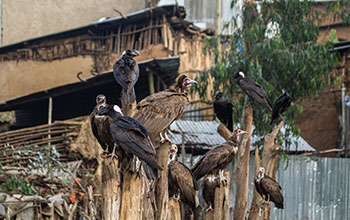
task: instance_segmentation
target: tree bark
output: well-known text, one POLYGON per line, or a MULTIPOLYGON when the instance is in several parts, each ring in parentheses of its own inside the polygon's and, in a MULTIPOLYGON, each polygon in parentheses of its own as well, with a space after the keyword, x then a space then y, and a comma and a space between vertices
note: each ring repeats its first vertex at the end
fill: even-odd
POLYGON ((249 187, 248 189, 249 166, 250 146, 250 142, 252 130, 253 114, 252 106, 250 105, 245 107, 244 125, 244 129, 249 133, 244 136, 237 153, 237 171, 236 192, 236 196, 234 214, 234 220, 241 220, 245 219, 248 207, 248 193, 249 187))
POLYGON ((163 169, 160 173, 160 177, 158 180, 156 187, 156 203, 157 209, 155 217, 157 217, 154 219, 160 220, 164 220, 167 218, 168 204, 168 161, 169 149, 171 145, 171 143, 166 141, 165 143, 160 144, 160 145, 156 150, 157 153, 156 156, 157 161, 163 169))
MULTIPOLYGON (((275 139, 280 130, 284 126, 284 121, 281 121, 275 129, 271 133, 266 135, 264 139, 264 146, 262 158, 262 167, 264 167, 267 175, 275 179, 277 167, 278 157, 281 146, 275 143, 275 139)), ((263 200, 259 194, 254 189, 254 193, 250 211, 249 219, 254 220, 252 219, 263 220, 268 220, 270 217, 270 204, 266 203, 262 204, 263 200), (261 210, 261 217, 259 214, 259 207, 261 210)), ((257 170, 259 167, 256 162, 255 169, 256 169, 255 176, 257 175, 257 170)), ((255 157, 260 157, 257 153, 255 157)))
POLYGON ((168 205, 167 220, 181 220, 180 203, 174 199, 170 197, 168 205))
POLYGON ((103 160, 102 177, 102 184, 103 206, 103 220, 119 220, 120 218, 121 195, 121 173, 119 167, 119 160, 108 160, 103 160))

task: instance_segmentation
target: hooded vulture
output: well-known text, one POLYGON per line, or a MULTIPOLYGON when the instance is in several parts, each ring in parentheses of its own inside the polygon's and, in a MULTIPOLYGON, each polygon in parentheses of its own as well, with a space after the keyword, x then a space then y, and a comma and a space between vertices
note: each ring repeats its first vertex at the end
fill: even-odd
POLYGON ((146 174, 148 178, 153 179, 158 178, 158 170, 162 170, 162 168, 157 162, 155 158, 156 153, 153 145, 149 137, 147 129, 138 121, 128 116, 123 116, 120 108, 116 105, 110 105, 107 107, 101 107, 98 112, 99 115, 108 115, 112 118, 112 122, 110 125, 110 131, 113 138, 114 142, 122 148, 127 153, 129 158, 133 155, 137 156, 140 159, 143 166, 146 174))
POLYGON ((112 149, 114 150, 115 145, 109 129, 110 123, 112 122, 112 118, 110 116, 104 115, 97 115, 98 111, 101 107, 108 106, 106 102, 106 97, 102 94, 101 94, 96 97, 96 105, 90 115, 90 120, 92 131, 95 137, 104 151, 103 154, 110 153, 112 153, 112 149))
POLYGON ((238 79, 237 80, 237 82, 242 90, 251 98, 255 101, 257 102, 271 111, 272 111, 272 107, 268 99, 267 100, 267 95, 262 86, 258 84, 251 79, 245 76, 243 72, 239 72, 239 73, 234 74, 234 78, 238 79))
POLYGON ((231 102, 223 97, 223 93, 221 91, 217 91, 215 95, 215 100, 213 105, 214 107, 214 111, 216 115, 222 124, 223 123, 232 133, 233 129, 233 117, 232 110, 233 106, 231 102))
POLYGON ((195 163, 191 169, 197 181, 201 178, 206 175, 219 175, 220 180, 226 185, 226 180, 223 174, 224 169, 227 167, 234 158, 238 150, 239 141, 238 139, 241 134, 244 134, 248 132, 239 129, 235 129, 231 138, 226 142, 222 144, 215 147, 206 153, 200 160, 195 163))
POLYGON ((175 89, 168 89, 151 95, 145 98, 139 102, 133 112, 132 117, 136 119, 146 127, 149 132, 152 136, 159 133, 162 143, 166 140, 170 141, 166 133, 168 128, 172 122, 182 116, 183 112, 188 101, 187 92, 187 86, 191 84, 197 84, 197 82, 182 74, 178 79, 175 89))
POLYGON ((255 187, 257 191, 262 197, 265 200, 269 202, 271 201, 274 202, 275 206, 280 209, 283 209, 283 203, 284 199, 282 194, 281 191, 281 187, 276 180, 273 179, 267 175, 265 175, 265 168, 261 167, 260 166, 258 174, 255 179, 254 184, 255 182, 255 187))
POLYGON ((288 93, 284 90, 282 90, 283 93, 277 100, 274 104, 272 112, 271 122, 271 126, 283 112, 287 110, 290 105, 292 101, 292 100, 288 93))
POLYGON ((199 204, 198 193, 199 187, 197 182, 191 171, 187 166, 180 162, 176 161, 177 150, 177 146, 173 144, 170 148, 169 156, 168 169, 168 186, 169 196, 172 196, 178 198, 183 202, 189 206, 194 213, 199 204))
POLYGON ((215 195, 215 191, 217 187, 220 187, 220 182, 219 177, 218 177, 214 175, 206 175, 203 180, 203 186, 202 190, 203 194, 203 197, 208 206, 209 207, 205 210, 208 211, 214 208, 215 195))
POLYGON ((139 69, 138 65, 134 59, 132 58, 141 54, 136 50, 127 50, 122 53, 122 57, 118 60, 115 63, 113 67, 113 72, 115 80, 121 85, 122 89, 121 96, 123 100, 124 103, 128 104, 132 104, 136 99, 134 87, 139 77, 139 69))

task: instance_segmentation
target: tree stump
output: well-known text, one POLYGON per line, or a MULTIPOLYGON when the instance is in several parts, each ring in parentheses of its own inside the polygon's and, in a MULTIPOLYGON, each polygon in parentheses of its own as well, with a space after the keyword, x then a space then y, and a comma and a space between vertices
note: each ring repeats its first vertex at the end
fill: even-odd
POLYGON ((241 220, 245 219, 248 208, 248 195, 249 185, 248 181, 249 177, 249 166, 250 146, 250 142, 252 130, 253 114, 252 106, 250 105, 245 107, 244 125, 244 129, 249 133, 244 136, 242 141, 239 147, 237 155, 237 170, 236 174, 237 178, 236 185, 236 196, 234 214, 234 220, 241 220))
POLYGON ((160 145, 156 150, 157 154, 156 155, 156 159, 159 164, 163 169, 160 173, 160 177, 158 180, 156 187, 156 196, 155 194, 156 200, 157 209, 155 217, 155 219, 160 220, 166 220, 167 217, 168 205, 168 161, 169 149, 171 145, 171 143, 170 142, 166 142, 161 144, 160 145))
POLYGON ((172 198, 170 198, 168 204, 167 220, 181 220, 181 214, 180 207, 180 203, 176 200, 172 198))
POLYGON ((119 220, 120 218, 121 193, 121 173, 119 167, 119 160, 109 160, 105 159, 107 160, 103 160, 102 179, 102 184, 103 206, 103 220, 119 220))
MULTIPOLYGON (((266 135, 264 139, 264 146, 262 158, 262 167, 264 167, 267 175, 275 179, 277 167, 279 153, 281 146, 275 143, 275 139, 280 130, 284 126, 284 121, 281 121, 275 129, 271 133, 266 135)), ((271 210, 270 204, 264 202, 261 206, 263 200, 259 194, 258 194, 254 188, 253 200, 252 201, 249 218, 247 219, 256 220, 254 219, 261 220, 268 220, 270 217, 270 208, 271 210), (259 217, 259 207, 260 207, 262 215, 259 217)), ((260 158, 258 159, 256 158, 255 172, 255 176, 257 175, 257 171, 260 166, 260 158)), ((259 151, 257 148, 256 153, 255 157, 259 157, 259 151)))

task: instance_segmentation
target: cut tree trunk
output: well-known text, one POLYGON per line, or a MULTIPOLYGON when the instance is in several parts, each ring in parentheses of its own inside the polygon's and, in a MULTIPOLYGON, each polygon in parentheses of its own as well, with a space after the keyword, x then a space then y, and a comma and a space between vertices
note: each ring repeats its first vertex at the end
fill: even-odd
POLYGON ((237 170, 236 174, 237 178, 236 185, 236 196, 234 214, 234 220, 242 220, 246 218, 246 214, 248 209, 248 194, 249 186, 248 182, 249 176, 249 166, 250 146, 250 142, 252 130, 253 114, 252 106, 250 105, 245 107, 244 125, 244 129, 249 133, 244 135, 243 139, 239 147, 237 155, 237 170))
MULTIPOLYGON (((122 185, 122 197, 120 217, 122 219, 127 219, 140 220, 142 219, 143 205, 143 183, 142 179, 143 179, 144 172, 141 172, 142 167, 140 161, 134 156, 130 163, 130 167, 132 172, 125 170, 123 174, 122 185)), ((136 101, 131 104, 125 104, 121 98, 122 110, 125 115, 131 115, 133 110, 136 105, 136 101)))
POLYGON ((157 210, 156 212, 155 219, 160 220, 166 220, 167 217, 168 205, 168 161, 169 149, 171 145, 171 143, 167 141, 165 143, 161 143, 159 147, 156 150, 156 159, 159 164, 163 169, 160 173, 160 177, 158 180, 156 187, 156 196, 155 194, 157 210))
POLYGON ((107 159, 103 160, 102 177, 102 184, 103 206, 103 220, 119 220, 120 218, 121 193, 121 173, 119 167, 119 160, 110 160, 107 159))
MULTIPOLYGON (((264 139, 264 146, 262 158, 262 167, 264 167, 267 175, 275 179, 277 167, 279 153, 281 146, 275 143, 275 140, 277 135, 284 124, 284 121, 281 121, 275 129, 271 133, 266 135, 264 139)), ((259 194, 254 190, 253 198, 250 211, 249 219, 253 220, 257 219, 258 220, 266 220, 270 219, 270 204, 266 203, 261 204, 263 200, 259 194), (259 206, 261 210, 261 215, 259 215, 259 206)), ((256 163, 255 168, 255 177, 257 174, 257 170, 261 166, 256 163)), ((254 156, 259 158, 259 153, 254 156)))
POLYGON ((176 200, 172 198, 170 198, 168 204, 167 220, 181 220, 181 214, 180 207, 180 203, 176 200))

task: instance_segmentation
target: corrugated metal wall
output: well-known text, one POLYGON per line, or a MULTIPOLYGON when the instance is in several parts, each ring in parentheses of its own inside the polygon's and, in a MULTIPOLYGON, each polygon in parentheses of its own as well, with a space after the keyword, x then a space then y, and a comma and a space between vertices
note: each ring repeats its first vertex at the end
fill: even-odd
MULTIPOLYGON (((345 220, 350 219, 350 159, 346 158, 328 158, 314 157, 295 155, 289 155, 289 161, 287 169, 284 169, 285 164, 280 159, 279 167, 276 176, 282 188, 282 192, 285 198, 283 210, 278 209, 272 204, 270 220, 345 220)), ((249 182, 249 210, 251 205, 251 201, 253 196, 254 185, 253 181, 254 175, 254 155, 250 159, 249 182)), ((232 217, 235 198, 235 183, 231 199, 231 215, 232 217)), ((186 157, 186 164, 190 167, 190 157, 186 157)), ((197 156, 192 159, 195 163, 201 156, 197 156)), ((231 170, 231 166, 227 168, 231 170)))
MULTIPOLYGON (((282 161, 280 161, 280 167, 277 172, 277 179, 282 188, 285 201, 284 206, 284 210, 276 209, 272 204, 271 220, 343 220, 350 219, 350 159, 340 158, 326 158, 302 156, 291 155, 287 169, 284 170, 282 161)), ((249 209, 253 193, 254 157, 250 160, 250 176, 249 209)))

